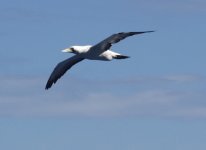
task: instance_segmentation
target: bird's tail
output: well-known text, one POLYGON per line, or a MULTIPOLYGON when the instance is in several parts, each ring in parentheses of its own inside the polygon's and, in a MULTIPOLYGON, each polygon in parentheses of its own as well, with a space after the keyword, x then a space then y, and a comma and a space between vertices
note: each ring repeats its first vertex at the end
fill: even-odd
POLYGON ((117 59, 124 59, 129 58, 129 56, 121 55, 117 55, 112 58, 117 59))

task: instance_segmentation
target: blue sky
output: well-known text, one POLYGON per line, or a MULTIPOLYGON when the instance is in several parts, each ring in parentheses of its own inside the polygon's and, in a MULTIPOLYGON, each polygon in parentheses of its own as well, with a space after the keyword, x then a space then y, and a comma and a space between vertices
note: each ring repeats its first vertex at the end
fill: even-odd
POLYGON ((0 74, 0 149, 9 150, 17 150, 36 149, 41 150, 72 149, 77 150, 84 149, 88 150, 105 149, 134 150, 138 149, 147 150, 153 149, 186 150, 191 150, 195 149, 202 150, 206 148, 205 140, 206 136, 205 128, 206 122, 206 95, 205 88, 206 82, 205 59, 206 53, 205 48, 206 4, 205 0, 147 0, 93 1, 66 0, 52 1, 44 0, 40 1, 22 0, 17 1, 11 0, 2 0, 0 4, 0 18, 1 22, 0 29, 0 63, 1 67, 0 74), (157 32, 130 37, 113 46, 113 50, 132 57, 125 60, 115 60, 111 62, 85 61, 76 65, 49 90, 44 90, 45 84, 52 70, 57 63, 73 55, 61 53, 61 49, 74 45, 81 45, 94 44, 114 33, 132 31, 144 31, 146 30, 153 30, 157 32))

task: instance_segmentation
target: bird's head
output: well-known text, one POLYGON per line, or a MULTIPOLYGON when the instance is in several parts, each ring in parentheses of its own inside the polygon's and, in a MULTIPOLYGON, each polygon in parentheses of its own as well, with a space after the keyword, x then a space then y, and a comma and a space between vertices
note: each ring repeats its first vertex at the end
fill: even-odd
POLYGON ((85 53, 89 51, 89 49, 93 46, 89 45, 85 45, 87 46, 74 46, 67 48, 61 51, 64 52, 78 54, 85 53))
POLYGON ((76 50, 72 47, 68 47, 70 48, 63 49, 62 52, 69 53, 76 53, 76 50))

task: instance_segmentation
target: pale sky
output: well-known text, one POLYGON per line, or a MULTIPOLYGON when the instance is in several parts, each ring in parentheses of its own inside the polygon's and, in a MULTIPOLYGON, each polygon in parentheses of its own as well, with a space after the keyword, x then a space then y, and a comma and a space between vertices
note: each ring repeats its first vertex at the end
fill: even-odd
POLYGON ((87 1, 73 0, 69 1, 63 0, 54 1, 44 0, 39 1, 23 0, 1 0, 0 5, 0 18, 1 22, 0 29, 0 63, 1 67, 0 76, 1 83, 0 88, 0 149, 7 150, 63 150, 69 149, 78 150, 82 149, 89 150, 112 150, 116 149, 121 150, 166 150, 206 150, 205 142, 206 136, 205 128, 206 124, 206 58, 205 42, 206 28, 206 1, 202 0, 163 0, 112 0, 97 1, 91 0, 87 1), (50 74, 57 63, 73 55, 61 53, 61 50, 72 45, 82 45, 95 44, 114 33, 134 31, 154 30, 157 32, 130 37, 114 45, 112 50, 132 57, 125 60, 115 60, 110 62, 96 61, 83 61, 76 65, 70 70, 48 91, 43 90, 50 74))

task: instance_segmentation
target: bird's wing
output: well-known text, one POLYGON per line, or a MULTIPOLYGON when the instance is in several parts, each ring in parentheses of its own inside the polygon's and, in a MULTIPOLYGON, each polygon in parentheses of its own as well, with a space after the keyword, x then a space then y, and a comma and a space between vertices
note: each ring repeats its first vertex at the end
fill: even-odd
POLYGON ((47 82, 45 89, 49 89, 53 84, 55 84, 58 79, 62 77, 60 76, 63 76, 67 70, 68 70, 74 65, 79 62, 83 60, 84 58, 79 57, 78 55, 74 55, 74 56, 63 61, 57 64, 57 65, 54 69, 47 82))
POLYGON ((105 39, 99 43, 92 47, 90 51, 95 53, 100 54, 109 49, 112 45, 113 44, 118 42, 130 36, 137 35, 137 34, 141 34, 146 33, 153 32, 155 31, 143 31, 141 32, 123 32, 115 34, 112 35, 105 39))

